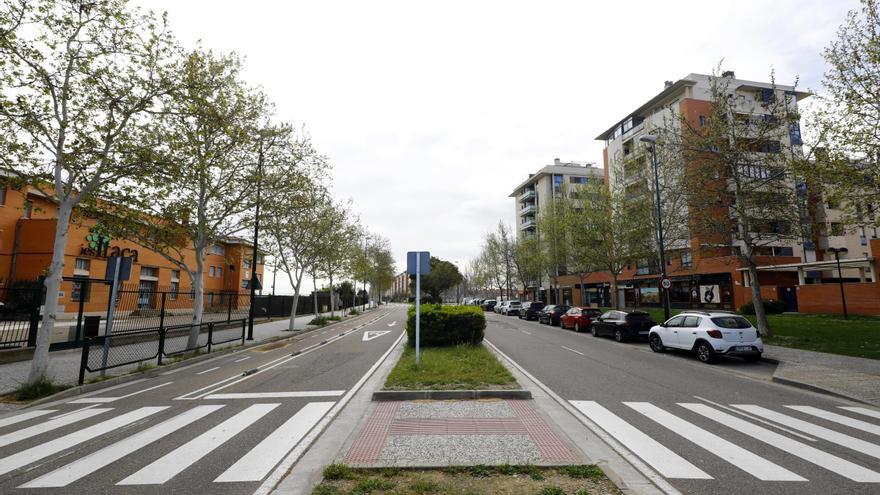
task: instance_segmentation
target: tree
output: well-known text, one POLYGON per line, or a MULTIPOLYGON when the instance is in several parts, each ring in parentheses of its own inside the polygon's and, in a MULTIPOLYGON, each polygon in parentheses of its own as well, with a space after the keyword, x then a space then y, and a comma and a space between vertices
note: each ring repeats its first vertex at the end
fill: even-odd
POLYGON ((552 280, 555 287, 555 304, 562 304, 561 293, 559 283, 559 277, 568 273, 569 253, 570 241, 566 235, 565 213, 568 201, 566 197, 567 189, 563 187, 556 191, 553 197, 547 201, 547 205, 539 215, 537 222, 537 233, 542 253, 541 257, 544 261, 544 272, 552 280))
POLYGON ((313 276, 329 279, 329 285, 331 289, 330 306, 331 316, 335 316, 335 299, 332 294, 334 278, 343 277, 351 270, 352 245, 357 244, 361 236, 350 209, 350 203, 334 204, 325 214, 328 229, 327 234, 323 239, 319 257, 316 261, 313 276))
POLYGON ((772 82, 770 87, 741 98, 728 97, 738 92, 731 85, 731 79, 722 75, 711 77, 709 115, 700 123, 683 116, 678 123, 678 131, 665 132, 663 145, 680 153, 684 167, 684 179, 689 195, 691 229, 707 252, 731 255, 747 268, 758 326, 763 335, 771 335, 761 295, 757 269, 759 256, 772 254, 772 248, 793 244, 804 239, 802 228, 802 209, 796 191, 797 178, 792 173, 793 163, 803 159, 799 141, 792 138, 799 119, 791 92, 780 89, 772 82))
POLYGON ((593 181, 578 187, 571 191, 571 200, 567 202, 563 211, 563 223, 569 245, 569 263, 571 272, 579 274, 581 281, 581 302, 586 305, 586 280, 590 274, 600 270, 603 265, 601 244, 596 242, 592 236, 589 223, 594 220, 595 212, 587 212, 586 208, 597 208, 596 198, 590 196, 596 194, 595 188, 602 186, 600 181, 597 186, 592 188, 593 181))
POLYGON ((828 198, 841 203, 845 213, 844 220, 851 224, 871 223, 880 227, 880 129, 880 26, 880 8, 877 0, 861 0, 861 11, 850 11, 845 22, 838 30, 836 39, 824 50, 823 55, 828 65, 823 81, 826 94, 819 97, 815 121, 817 145, 824 148, 826 155, 813 163, 805 162, 803 170, 813 185, 822 186, 828 198))
POLYGON ((392 284, 395 274, 395 266, 393 256, 390 249, 388 240, 378 235, 374 235, 369 238, 373 241, 368 250, 368 254, 369 270, 367 279, 378 300, 381 300, 384 290, 392 284))
POLYGON ((520 236, 515 241, 511 247, 511 258, 512 264, 515 269, 516 278, 523 284, 524 292, 528 290, 529 286, 540 284, 544 271, 545 261, 539 240, 537 236, 520 236))
MULTIPOLYGON (((421 290, 429 295, 431 301, 437 303, 442 302, 441 295, 442 292, 460 283, 463 278, 456 266, 452 263, 432 256, 430 260, 430 273, 426 275, 421 275, 421 290)), ((414 286, 414 276, 411 276, 413 288, 414 286)))
POLYGON ((486 236, 479 255, 477 259, 477 265, 476 275, 483 285, 487 287, 497 287, 499 292, 499 296, 503 298, 505 289, 507 289, 509 299, 510 277, 510 267, 509 258, 505 254, 504 243, 495 232, 489 232, 486 236))
POLYGON ((128 7, 124 0, 110 0, 98 2, 45 0, 7 1, 0 13, 0 82, 4 88, 0 100, 0 167, 57 201, 58 209, 53 244, 53 253, 45 281, 47 296, 28 380, 30 385, 44 376, 48 366, 48 351, 51 332, 55 324, 67 236, 71 218, 77 206, 102 198, 124 197, 139 187, 139 180, 149 175, 149 169, 136 159, 152 145, 136 131, 147 120, 159 97, 167 93, 174 85, 165 69, 176 49, 175 41, 166 30, 165 18, 128 7))

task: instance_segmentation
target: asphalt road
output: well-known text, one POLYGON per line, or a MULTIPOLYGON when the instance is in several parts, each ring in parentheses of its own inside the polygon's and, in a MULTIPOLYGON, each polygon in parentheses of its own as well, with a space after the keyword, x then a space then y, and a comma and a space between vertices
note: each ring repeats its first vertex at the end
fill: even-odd
POLYGON ((326 329, 312 332, 296 343, 273 343, 220 357, 141 380, 56 403, 25 409, 0 417, 0 493, 63 493, 113 494, 196 493, 229 494, 262 493, 279 478, 310 443, 358 383, 399 338, 405 329, 405 308, 400 306, 374 310, 326 329))
POLYGON ((680 492, 698 494, 880 494, 880 412, 870 407, 769 382, 774 366, 764 363, 749 364, 731 357, 718 365, 704 365, 685 352, 652 353, 646 343, 624 343, 505 316, 488 313, 487 340, 559 396, 568 401, 680 492))

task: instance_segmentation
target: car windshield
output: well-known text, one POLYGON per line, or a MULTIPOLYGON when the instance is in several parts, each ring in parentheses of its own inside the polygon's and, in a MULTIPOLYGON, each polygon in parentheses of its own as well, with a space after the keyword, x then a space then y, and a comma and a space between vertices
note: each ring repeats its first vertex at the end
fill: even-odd
POLYGON ((745 318, 738 316, 723 316, 719 317, 715 317, 711 318, 712 322, 720 328, 733 329, 741 329, 750 328, 751 326, 750 322, 745 318))
POLYGON ((630 313, 626 315, 626 320, 631 321, 644 321, 649 319, 649 315, 646 313, 630 313))

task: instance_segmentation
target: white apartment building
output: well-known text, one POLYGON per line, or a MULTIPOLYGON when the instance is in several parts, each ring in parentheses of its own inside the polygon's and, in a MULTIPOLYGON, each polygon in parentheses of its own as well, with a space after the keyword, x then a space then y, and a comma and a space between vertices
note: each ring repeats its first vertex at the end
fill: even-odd
POLYGON ((553 164, 545 166, 532 174, 515 188, 509 197, 514 198, 514 208, 517 236, 526 235, 532 235, 536 232, 538 215, 547 205, 549 200, 560 194, 563 187, 570 188, 595 180, 604 180, 604 172, 592 163, 588 162, 563 162, 557 157, 553 164))

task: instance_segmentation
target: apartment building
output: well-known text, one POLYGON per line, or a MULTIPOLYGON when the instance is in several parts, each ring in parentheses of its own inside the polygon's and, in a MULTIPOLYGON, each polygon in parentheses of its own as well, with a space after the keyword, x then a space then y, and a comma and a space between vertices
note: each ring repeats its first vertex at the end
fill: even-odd
MULTIPOLYGON (((125 284, 126 289, 138 290, 144 294, 131 302, 135 307, 118 308, 124 310, 146 309, 159 304, 152 293, 166 290, 179 307, 191 289, 189 276, 159 253, 145 248, 129 240, 111 238, 97 228, 98 219, 82 216, 74 216, 68 231, 63 273, 65 280, 58 295, 61 313, 75 313, 82 300, 85 312, 96 313, 106 311, 108 302, 108 287, 98 283, 85 284, 85 279, 104 279, 108 257, 114 255, 131 257, 133 261, 131 276, 125 284)), ((12 286, 17 283, 34 281, 45 272, 51 262, 55 228, 57 221, 57 206, 52 199, 33 189, 10 187, 0 180, 0 288, 12 286)), ((237 292, 249 288, 251 272, 252 252, 251 241, 239 238, 229 238, 215 244, 205 256, 204 288, 206 293, 237 292)), ((195 253, 188 248, 184 253, 185 262, 190 266, 195 266, 195 253)), ((264 259, 261 253, 257 260, 257 277, 262 280, 264 259)))
POLYGON ((538 216, 547 206, 551 199, 559 196, 564 188, 570 189, 593 180, 603 180, 603 171, 589 162, 563 162, 557 157, 553 164, 542 167, 517 186, 509 196, 514 199, 514 210, 517 236, 532 235, 536 233, 538 216))
POLYGON ((394 277, 390 288, 385 295, 396 301, 407 301, 410 296, 410 282, 409 275, 404 271, 394 277))

